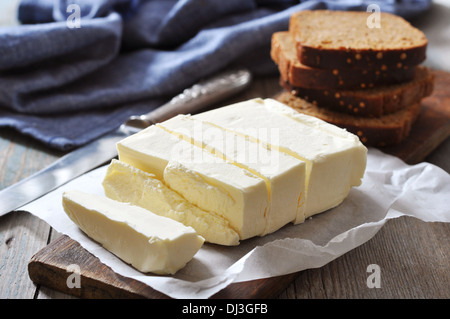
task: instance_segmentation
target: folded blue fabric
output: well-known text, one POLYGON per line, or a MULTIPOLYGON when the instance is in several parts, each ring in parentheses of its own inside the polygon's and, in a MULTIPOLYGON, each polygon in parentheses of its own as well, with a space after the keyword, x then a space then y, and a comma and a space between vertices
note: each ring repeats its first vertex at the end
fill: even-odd
POLYGON ((156 0, 152 1, 122 0, 72 1, 22 0, 19 9, 20 26, 0 28, 0 127, 12 127, 56 149, 69 150, 88 142, 118 127, 128 116, 147 112, 157 107, 174 95, 203 78, 233 65, 244 65, 255 74, 276 74, 277 70, 269 55, 271 34, 277 31, 287 30, 290 15, 294 12, 307 9, 366 10, 368 4, 377 3, 382 10, 410 17, 426 10, 429 6, 429 0, 377 1, 348 0, 308 1, 242 0, 186 0, 182 1, 156 0), (81 19, 74 21, 74 9, 79 9, 81 19))

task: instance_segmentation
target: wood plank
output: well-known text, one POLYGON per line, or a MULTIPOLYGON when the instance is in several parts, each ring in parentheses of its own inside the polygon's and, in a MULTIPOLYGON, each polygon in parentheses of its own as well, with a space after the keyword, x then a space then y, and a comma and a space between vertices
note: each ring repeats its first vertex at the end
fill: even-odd
MULTIPOLYGON (((116 273, 107 266, 103 264, 93 255, 80 246, 77 242, 64 234, 32 257, 28 264, 29 275, 33 282, 45 285, 56 290, 82 298, 140 298, 165 299, 169 297, 136 280, 124 277, 116 273), (71 273, 66 270, 73 264, 82 266, 81 273, 81 283, 80 288, 69 288, 66 281, 71 273)), ((233 284, 216 294, 213 298, 236 298, 240 299, 253 298, 273 298, 279 295, 284 288, 298 275, 296 273, 267 280, 255 280, 248 282, 243 285, 239 283, 233 284)))
POLYGON ((410 134, 400 145, 380 148, 384 152, 394 155, 402 159, 407 163, 412 164, 418 163, 422 161, 447 138, 450 136, 450 93, 448 89, 450 86, 450 73, 438 70, 434 70, 435 78, 435 84, 433 94, 429 97, 422 100, 422 110, 412 128, 410 134))
POLYGON ((448 243, 450 239, 450 223, 427 223, 411 217, 401 217, 389 221, 371 240, 336 259, 325 266, 317 269, 309 269, 301 272, 294 282, 283 292, 280 298, 298 299, 359 298, 372 298, 402 299, 406 298, 433 299, 450 299, 450 278, 448 266, 450 255, 450 247, 448 243), (377 264, 380 268, 380 288, 367 288, 367 267, 371 264, 377 264))
MULTIPOLYGON (((46 286, 38 285, 36 288, 35 298, 38 299, 77 299, 77 297, 71 294, 68 294, 61 291, 46 286)), ((54 229, 52 228, 50 232, 49 240, 49 244, 63 235, 54 229)))
POLYGON ((26 212, 16 212, 13 214, 8 214, 0 218, 0 267, 1 271, 0 284, 0 297, 7 299, 13 299, 32 298, 35 294, 35 287, 32 281, 30 281, 27 275, 27 265, 28 261, 36 251, 46 246, 48 242, 49 225, 45 222, 26 212))
MULTIPOLYGON (((42 284, 69 294, 84 298, 166 298, 166 296, 141 283, 114 273, 111 269, 100 263, 98 259, 85 250, 78 243, 63 235, 57 240, 34 255, 28 264, 29 276, 36 283, 42 284), (66 284, 68 274, 66 270, 69 265, 74 263, 82 266, 82 279, 83 283, 78 290, 69 289, 66 284)), ((450 92, 445 91, 450 83, 450 73, 435 70, 436 78, 435 91, 431 97, 424 99, 422 112, 412 129, 411 134, 406 141, 397 147, 383 148, 385 152, 395 155, 411 164, 424 160, 426 156, 450 135, 450 92)), ((278 277, 232 284, 212 297, 221 298, 274 298, 284 289, 290 285, 300 274, 296 273, 278 277)), ((334 287, 340 283, 334 283, 334 287)), ((270 89, 275 90, 275 86, 270 89)))
POLYGON ((144 284, 134 280, 130 280, 113 272, 110 268, 103 264, 94 256, 82 248, 78 243, 63 235, 48 245, 45 250, 40 251, 32 257, 28 265, 28 270, 30 277, 34 282, 43 284, 47 281, 47 286, 59 291, 79 297, 84 298, 163 298, 165 297, 144 284), (71 272, 67 272, 68 267, 74 264, 82 266, 81 273, 81 288, 68 288, 67 281, 71 272))
MULTIPOLYGON (((33 254, 47 245, 50 227, 47 223, 26 212, 17 212, 0 217, 0 297, 20 299, 25 298, 33 298, 36 293, 36 287, 29 278, 27 272, 27 263, 33 254)), ((30 138, 19 134, 12 130, 1 129, 0 146, 0 190, 30 175, 53 162, 60 155, 57 151, 43 152, 43 145, 29 147, 35 144, 30 138)))

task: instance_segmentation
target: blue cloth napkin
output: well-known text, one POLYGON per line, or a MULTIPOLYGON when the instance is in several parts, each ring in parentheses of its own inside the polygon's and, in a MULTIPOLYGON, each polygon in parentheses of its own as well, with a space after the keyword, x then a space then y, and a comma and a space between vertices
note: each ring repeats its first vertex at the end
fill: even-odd
POLYGON ((40 141, 51 148, 69 150, 84 144, 118 127, 128 116, 145 113, 157 107, 174 95, 203 78, 233 65, 245 66, 257 75, 276 74, 277 70, 270 58, 270 41, 272 33, 287 29, 290 15, 294 12, 307 9, 360 10, 366 11, 368 4, 377 3, 383 11, 392 12, 408 18, 427 10, 431 0, 331 0, 325 1, 307 0, 303 1, 249 0, 184 0, 180 1, 166 0, 107 0, 87 1, 21 0, 18 14, 22 25, 10 27, 0 27, 0 127, 11 127, 40 141))

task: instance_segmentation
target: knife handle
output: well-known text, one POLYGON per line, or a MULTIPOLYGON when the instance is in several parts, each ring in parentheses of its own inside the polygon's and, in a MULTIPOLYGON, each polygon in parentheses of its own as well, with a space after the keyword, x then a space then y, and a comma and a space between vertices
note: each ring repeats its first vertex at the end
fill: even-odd
POLYGON ((166 120, 180 114, 189 114, 220 101, 237 93, 247 87, 251 80, 251 73, 244 69, 239 69, 225 72, 206 80, 200 82, 185 90, 181 93, 173 98, 167 103, 148 113, 138 116, 131 116, 125 123, 125 125, 141 129, 145 128, 149 126, 166 120))

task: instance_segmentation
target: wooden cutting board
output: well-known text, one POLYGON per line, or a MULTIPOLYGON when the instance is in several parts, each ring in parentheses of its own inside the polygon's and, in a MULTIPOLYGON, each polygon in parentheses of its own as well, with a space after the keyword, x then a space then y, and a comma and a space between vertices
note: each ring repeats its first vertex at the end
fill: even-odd
MULTIPOLYGON (((27 267, 31 280, 37 284, 43 285, 68 294, 83 298, 167 298, 169 297, 138 281, 118 275, 83 248, 76 242, 66 236, 62 236, 32 256, 27 267), (70 273, 66 270, 73 264, 80 265, 82 288, 72 289, 68 288, 66 281, 70 273)), ((434 71, 436 77, 435 82, 435 90, 431 96, 423 100, 421 113, 413 127, 410 136, 400 145, 384 148, 380 150, 398 157, 411 165, 422 161, 441 143, 450 136, 450 77, 450 73, 442 71, 434 71)), ((277 277, 232 284, 216 294, 212 298, 271 298, 277 296, 297 277, 297 273, 277 277)))

